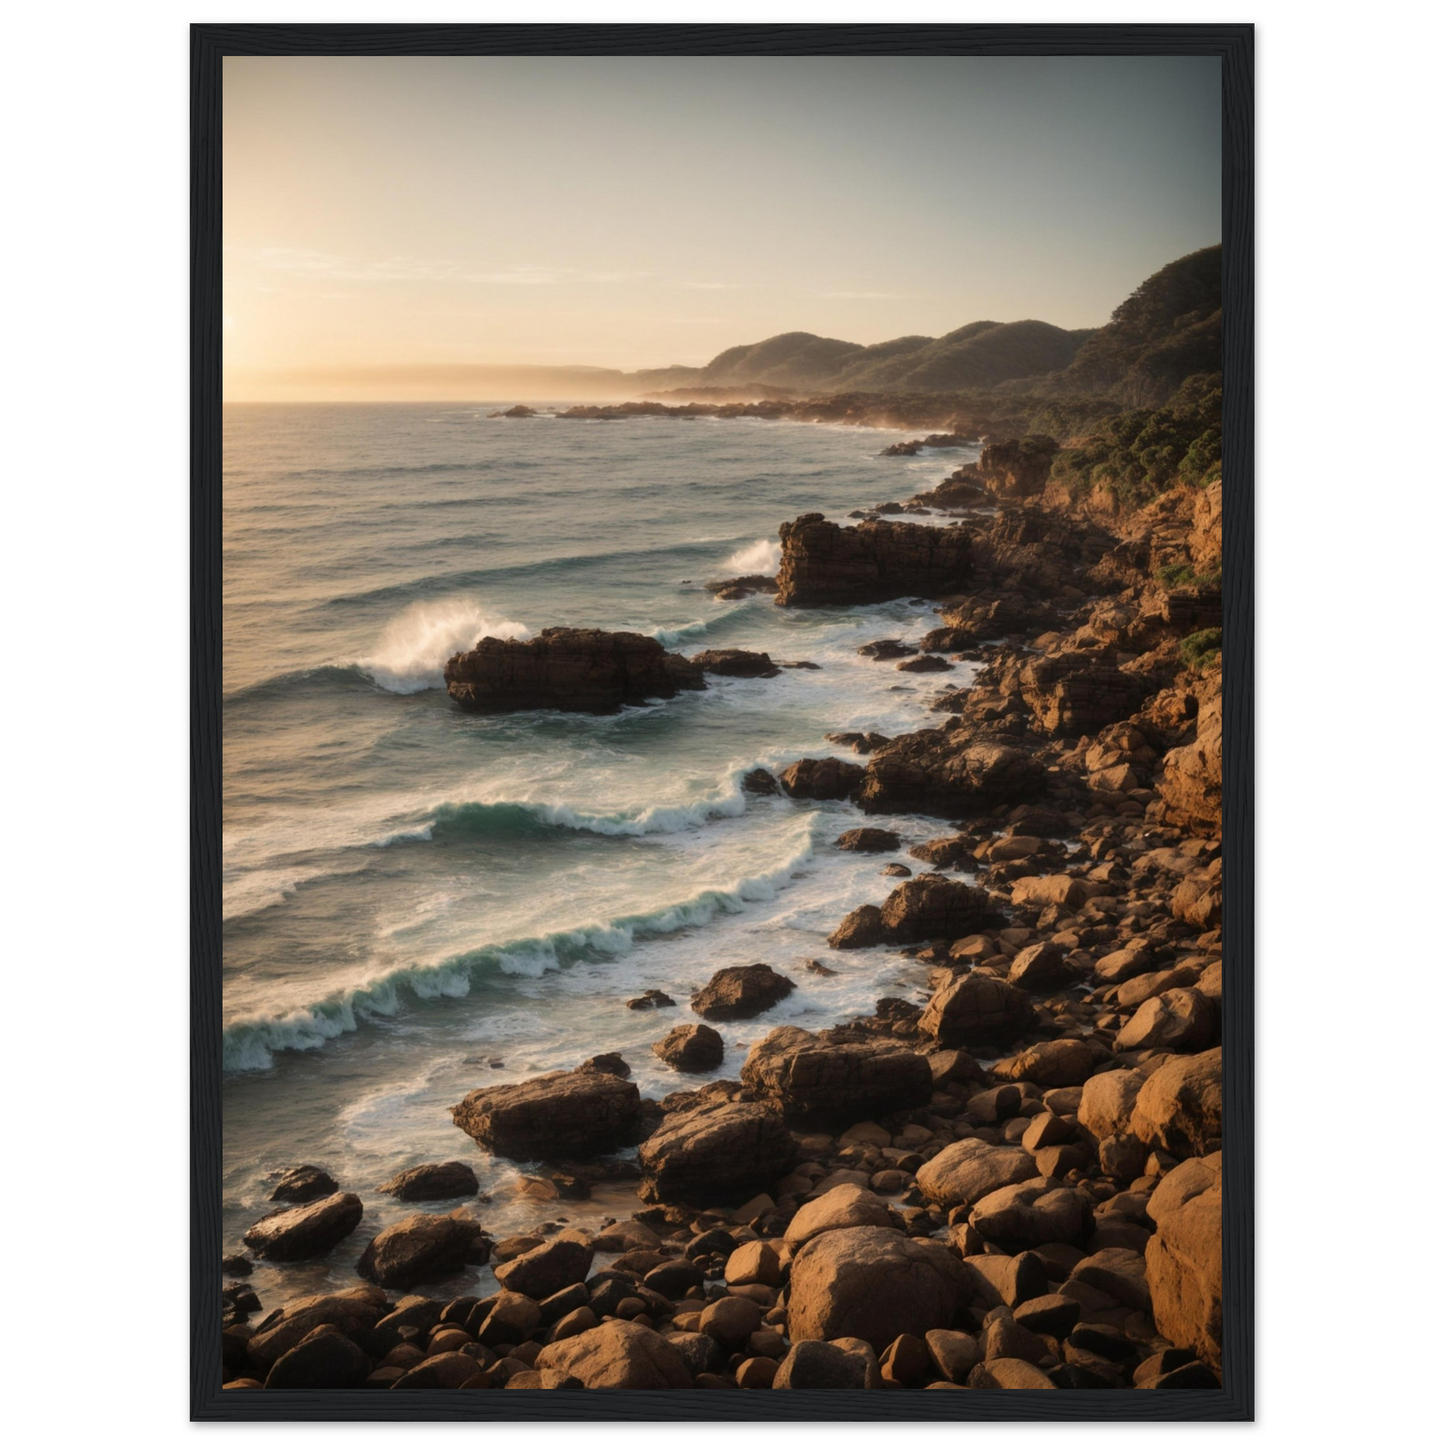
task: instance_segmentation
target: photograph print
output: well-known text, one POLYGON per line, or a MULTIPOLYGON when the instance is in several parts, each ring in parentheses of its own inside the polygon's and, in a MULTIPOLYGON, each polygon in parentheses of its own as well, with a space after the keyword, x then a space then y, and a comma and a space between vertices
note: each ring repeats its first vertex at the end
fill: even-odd
POLYGON ((215 704, 215 899, 201 908, 201 1106, 196 1377, 210 1418, 907 1418, 1243 1418, 1247 1249, 1227 1206, 1247 1178, 1240 1004, 1248 987, 1247 838, 1228 798, 1247 788, 1247 580, 1226 535, 1249 527, 1247 356, 1236 348, 1249 239, 1229 195, 1228 45, 1067 53, 605 53, 301 53, 229 30, 210 42, 215 114, 197 143, 212 165, 215 286, 216 469, 196 474, 219 559, 197 573, 218 607, 218 655, 198 665, 215 704))

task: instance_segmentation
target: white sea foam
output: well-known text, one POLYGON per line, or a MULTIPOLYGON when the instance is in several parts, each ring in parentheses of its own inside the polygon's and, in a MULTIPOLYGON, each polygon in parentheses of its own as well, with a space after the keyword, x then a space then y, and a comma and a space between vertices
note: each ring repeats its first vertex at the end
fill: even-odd
POLYGON ((413 603, 387 624, 372 655, 357 663, 378 685, 391 692, 404 695, 444 686, 443 668, 451 655, 472 648, 482 637, 527 638, 531 630, 522 623, 489 615, 473 598, 457 597, 413 603))
POLYGON ((723 576, 763 575, 774 576, 779 571, 781 560, 781 544, 778 540, 762 538, 739 549, 729 556, 723 565, 723 576))

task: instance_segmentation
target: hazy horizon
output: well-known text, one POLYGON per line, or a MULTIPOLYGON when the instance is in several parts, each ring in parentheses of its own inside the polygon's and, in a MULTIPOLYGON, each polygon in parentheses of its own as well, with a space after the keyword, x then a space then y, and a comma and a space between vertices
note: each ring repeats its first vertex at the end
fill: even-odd
POLYGON ((1099 326, 1145 276, 1220 237, 1218 60, 1192 57, 870 57, 227 57, 223 69, 224 339, 227 399, 498 399, 533 394, 530 367, 636 370, 701 365, 726 348, 794 330, 868 344, 912 334, 937 336, 974 321, 1042 320, 1069 329, 1099 326), (479 367, 513 373, 515 384, 480 389, 479 367))

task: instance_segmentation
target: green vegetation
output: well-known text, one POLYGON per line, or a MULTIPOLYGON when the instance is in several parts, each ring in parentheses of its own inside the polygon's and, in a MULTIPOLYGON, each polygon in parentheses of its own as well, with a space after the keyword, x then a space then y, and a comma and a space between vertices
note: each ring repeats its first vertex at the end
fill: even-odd
POLYGON ((1196 671, 1205 669, 1219 658, 1222 644, 1222 631, 1218 628, 1209 628, 1191 634, 1179 642, 1179 656, 1186 666, 1196 671))
POLYGON ((1061 452, 1055 460, 1051 475, 1078 496, 1103 483, 1125 508, 1140 507, 1178 481, 1203 488, 1220 475, 1222 381, 1218 373, 1190 376, 1171 396, 1168 405, 1154 410, 1130 410, 1105 419, 1093 434, 1061 452))
POLYGON ((1154 573, 1155 579, 1170 588, 1198 587, 1207 589, 1219 587, 1222 577, 1221 569, 1216 568, 1200 574, 1186 561, 1163 566, 1154 573))

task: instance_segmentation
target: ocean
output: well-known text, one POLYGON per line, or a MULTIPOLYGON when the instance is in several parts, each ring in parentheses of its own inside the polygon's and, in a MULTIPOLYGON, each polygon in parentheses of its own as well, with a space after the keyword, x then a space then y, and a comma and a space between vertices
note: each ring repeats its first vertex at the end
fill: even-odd
MULTIPOLYGON (((492 418, 500 404, 229 406, 224 431, 224 1206, 227 1249, 269 1205, 272 1172, 303 1162, 323 1166, 365 1202, 362 1227, 322 1261, 257 1267, 253 1280, 267 1310, 296 1295, 356 1284, 355 1261, 374 1230, 417 1210, 374 1192, 393 1173, 419 1163, 465 1159, 482 1178, 484 1226, 499 1238, 563 1213, 578 1222, 638 1207, 627 1186, 614 1198, 541 1204, 516 1189, 528 1167, 486 1156, 450 1122, 449 1108, 467 1093, 619 1050, 648 1098, 738 1072, 748 1047, 781 1022, 822 1029, 922 984, 927 970, 888 950, 829 954, 825 939, 849 909, 887 896, 886 859, 837 850, 833 838, 865 820, 851 805, 745 795, 739 781, 749 770, 837 752, 823 734, 849 730, 895 733, 935 723, 927 699, 972 672, 914 676, 857 654, 865 641, 922 635, 936 617, 918 600, 855 608, 780 609, 768 595, 718 602, 706 582, 778 567, 778 523, 812 510, 833 517, 930 487, 975 452, 880 458, 894 434, 861 428, 752 420, 492 418), (524 637, 552 624, 634 629, 683 652, 734 645, 820 665, 769 679, 711 679, 707 691, 608 716, 539 713, 470 717, 447 697, 443 663, 484 636, 524 637), (719 1025, 728 1053, 717 1075, 679 1076, 652 1056, 650 1043, 692 1016, 687 998, 720 967, 763 961, 795 977, 796 992, 758 1020, 719 1025), (651 987, 672 995, 678 1008, 632 1012, 623 1002, 651 987), (834 976, 802 971, 817 956, 834 976)), ((906 844, 939 834, 937 820, 899 818, 906 844)), ((492 1288, 483 1268, 471 1293, 492 1288)))

